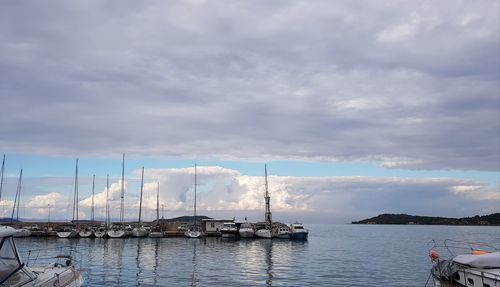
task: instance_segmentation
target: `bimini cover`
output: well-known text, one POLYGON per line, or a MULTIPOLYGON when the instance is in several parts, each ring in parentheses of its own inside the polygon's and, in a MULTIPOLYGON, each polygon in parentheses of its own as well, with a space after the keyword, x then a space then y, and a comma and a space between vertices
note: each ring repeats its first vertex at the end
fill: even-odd
POLYGON ((454 258, 453 261, 460 264, 478 268, 486 268, 490 269, 495 268, 500 268, 500 252, 495 252, 482 255, 459 255, 454 258))

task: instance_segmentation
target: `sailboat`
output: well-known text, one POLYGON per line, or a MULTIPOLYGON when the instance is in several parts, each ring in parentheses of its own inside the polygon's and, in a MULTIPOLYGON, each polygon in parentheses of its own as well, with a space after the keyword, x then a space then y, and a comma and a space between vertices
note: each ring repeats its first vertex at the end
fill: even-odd
POLYGON ((258 229, 255 233, 256 236, 262 238, 272 238, 273 236, 272 223, 272 215, 270 209, 270 197, 268 189, 267 170, 267 165, 265 165, 265 202, 266 206, 265 219, 265 228, 258 229))
POLYGON ((156 208, 157 217, 155 226, 151 229, 149 233, 149 237, 156 238, 164 237, 164 232, 163 232, 159 223, 159 183, 158 181, 157 188, 157 210, 156 208))
MULTIPOLYGON (((76 160, 75 177, 75 179, 73 205, 73 217, 72 222, 75 222, 75 214, 76 216, 76 223, 78 226, 78 157, 76 160)), ((61 226, 57 232, 58 237, 63 238, 73 238, 78 236, 78 234, 77 230, 73 224, 69 224, 67 225, 61 226)))
POLYGON ((195 175, 194 194, 194 224, 188 227, 188 229, 185 233, 185 235, 189 238, 200 238, 202 235, 202 231, 201 226, 197 225, 196 210, 196 206, 197 202, 196 201, 197 181, 197 166, 195 163, 195 175))
MULTIPOLYGON (((80 230, 79 235, 80 237, 85 238, 89 238, 94 236, 94 230, 92 226, 88 226, 82 230, 80 230)), ((92 225, 94 222, 94 203, 95 183, 95 175, 93 175, 92 190, 92 195, 91 200, 92 198, 91 207, 91 219, 92 225)))
MULTIPOLYGON (((16 224, 20 224, 19 217, 20 195, 22 187, 22 172, 23 170, 21 169, 17 188, 16 193, 15 199, 12 212, 10 224, 12 225, 13 223, 15 210, 16 212, 16 224)), ((15 237, 26 237, 31 235, 31 231, 29 229, 23 228, 19 228, 21 229, 15 229, 15 231, 13 235, 15 237)))
POLYGON ((144 179, 144 167, 142 167, 141 185, 140 194, 139 217, 138 215, 138 226, 132 229, 131 233, 133 237, 144 237, 148 235, 148 230, 143 226, 141 226, 141 222, 142 204, 143 193, 144 179))
POLYGON ((121 196, 120 217, 120 223, 118 224, 115 223, 107 233, 110 238, 121 238, 126 237, 127 234, 123 226, 124 212, 124 163, 125 155, 123 152, 122 163, 122 170, 121 191, 121 196))
POLYGON ((106 188, 106 194, 105 213, 105 222, 104 226, 100 226, 94 233, 95 237, 98 238, 102 238, 106 237, 107 233, 107 230, 109 226, 109 174, 107 175, 106 188))

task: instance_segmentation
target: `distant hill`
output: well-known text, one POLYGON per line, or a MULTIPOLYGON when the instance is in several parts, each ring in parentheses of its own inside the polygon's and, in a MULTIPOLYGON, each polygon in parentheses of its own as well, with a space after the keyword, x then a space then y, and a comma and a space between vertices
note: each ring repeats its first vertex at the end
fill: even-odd
POLYGON ((413 224, 436 225, 500 225, 500 213, 494 213, 489 215, 460 218, 431 217, 429 216, 416 216, 405 214, 382 214, 372 218, 366 219, 359 221, 353 221, 352 224, 413 224))
MULTIPOLYGON (((185 222, 189 223, 190 222, 194 222, 194 216, 179 216, 181 217, 177 217, 169 219, 160 219, 161 222, 185 222)), ((213 218, 201 215, 197 215, 196 218, 198 222, 200 222, 204 219, 211 219, 213 218)))
MULTIPOLYGON (((0 218, 0 223, 10 223, 11 221, 11 218, 0 218)), ((17 221, 16 219, 13 219, 12 222, 16 223, 18 222, 22 222, 21 220, 17 221)))

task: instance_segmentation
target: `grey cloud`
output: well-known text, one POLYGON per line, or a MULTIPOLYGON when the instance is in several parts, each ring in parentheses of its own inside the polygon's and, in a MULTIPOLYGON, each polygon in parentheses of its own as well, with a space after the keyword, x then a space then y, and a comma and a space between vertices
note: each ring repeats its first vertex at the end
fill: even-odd
POLYGON ((410 2, 358 2, 354 3, 293 1, 275 2, 175 2, 123 1, 117 2, 83 1, 40 3, 34 2, 2 3, 0 11, 0 98, 2 105, 0 133, 0 148, 7 152, 50 154, 76 154, 103 155, 125 150, 132 154, 209 158, 255 159, 350 160, 368 159, 406 168, 499 170, 499 110, 498 2, 492 1, 427 2, 422 5, 410 2))

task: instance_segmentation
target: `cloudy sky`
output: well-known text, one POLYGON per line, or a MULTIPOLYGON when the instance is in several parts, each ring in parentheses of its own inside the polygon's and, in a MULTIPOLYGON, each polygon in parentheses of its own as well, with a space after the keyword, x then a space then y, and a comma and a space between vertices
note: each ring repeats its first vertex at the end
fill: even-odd
POLYGON ((54 206, 53 217, 70 218, 75 157, 80 157, 80 186, 82 217, 87 217, 92 174, 97 174, 98 215, 102 209, 106 174, 110 173, 112 204, 118 204, 121 153, 126 152, 126 215, 132 217, 136 215, 141 166, 146 168, 145 200, 147 219, 154 216, 156 186, 158 182, 166 217, 191 213, 195 162, 199 164, 201 213, 218 217, 263 219, 263 165, 268 162, 272 209, 277 219, 316 222, 345 222, 384 212, 450 216, 464 216, 500 212, 500 142, 499 1, 192 1, 1 1, 0 10, 0 155, 6 154, 5 177, 0 212, 9 215, 20 167, 24 168, 23 217, 44 218, 48 215, 47 204, 54 206))

